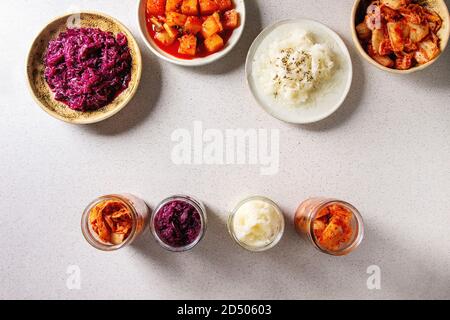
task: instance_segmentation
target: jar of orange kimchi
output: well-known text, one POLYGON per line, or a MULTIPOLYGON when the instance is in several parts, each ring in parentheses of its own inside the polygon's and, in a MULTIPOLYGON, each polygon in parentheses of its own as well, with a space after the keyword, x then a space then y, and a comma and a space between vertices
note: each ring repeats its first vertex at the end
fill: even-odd
POLYGON ((348 254, 356 249, 362 242, 364 235, 364 227, 363 220, 358 210, 352 205, 344 201, 330 198, 316 197, 307 200, 300 204, 295 214, 294 222, 296 230, 302 235, 308 238, 315 248, 325 253, 336 256, 340 256, 348 254))
POLYGON ((104 251, 114 251, 124 247, 132 243, 143 231, 148 222, 150 211, 145 202, 141 199, 133 195, 124 193, 124 194, 105 195, 97 198, 88 205, 82 214, 81 227, 83 235, 89 244, 98 249, 104 251))

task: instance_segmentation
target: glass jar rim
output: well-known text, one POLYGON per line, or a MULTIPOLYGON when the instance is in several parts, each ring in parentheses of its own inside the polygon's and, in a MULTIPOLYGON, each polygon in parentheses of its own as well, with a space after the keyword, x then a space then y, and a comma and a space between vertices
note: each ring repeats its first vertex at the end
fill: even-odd
POLYGON ((97 249, 104 251, 114 251, 126 246, 132 242, 133 242, 136 236, 137 224, 138 215, 135 208, 130 202, 130 201, 121 195, 118 194, 102 195, 89 203, 83 212, 81 221, 81 225, 82 233, 85 239, 89 244, 97 249), (96 205, 100 203, 108 200, 119 201, 123 203, 130 211, 132 216, 132 228, 129 235, 122 243, 114 245, 115 244, 109 244, 99 240, 95 234, 92 234, 89 221, 89 216, 91 211, 96 205))
POLYGON ((206 209, 202 202, 191 196, 178 194, 166 198, 159 203, 151 215, 150 222, 150 228, 151 232, 158 243, 165 249, 172 252, 184 252, 192 249, 203 239, 207 229, 207 216, 206 209), (184 246, 178 247, 172 246, 166 243, 159 235, 155 227, 155 219, 156 217, 164 206, 173 201, 181 201, 189 204, 193 206, 195 210, 199 213, 201 224, 200 232, 196 239, 192 242, 184 246))
POLYGON ((308 216, 309 233, 308 234, 310 239, 318 250, 327 254, 338 256, 342 256, 347 254, 351 252, 357 248, 361 243, 364 237, 364 224, 363 219, 358 209, 351 204, 345 201, 337 199, 329 199, 322 203, 313 210, 311 210, 308 216), (341 249, 337 251, 332 251, 322 247, 317 241, 314 233, 313 226, 313 222, 316 215, 323 209, 333 204, 338 204, 343 206, 347 209, 350 210, 355 219, 357 227, 357 233, 352 241, 348 245, 341 249))
POLYGON ((263 252, 268 250, 274 247, 279 243, 283 236, 285 231, 285 218, 282 210, 274 201, 267 197, 258 195, 257 195, 247 197, 240 201, 237 204, 229 215, 227 223, 228 231, 233 240, 240 246, 245 249, 252 252, 263 252), (281 227, 276 237, 268 244, 264 246, 260 247, 253 247, 246 244, 239 240, 236 236, 234 230, 233 223, 234 217, 236 213, 244 204, 254 200, 259 200, 267 203, 271 205, 275 208, 281 219, 281 227))

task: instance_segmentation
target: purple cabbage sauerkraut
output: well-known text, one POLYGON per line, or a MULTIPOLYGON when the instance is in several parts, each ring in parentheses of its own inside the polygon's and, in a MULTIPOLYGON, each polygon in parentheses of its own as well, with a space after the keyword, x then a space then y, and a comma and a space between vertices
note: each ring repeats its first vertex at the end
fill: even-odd
POLYGON ((119 94, 128 87, 131 76, 132 60, 126 36, 120 32, 115 38, 112 33, 93 28, 73 28, 59 34, 57 38, 49 42, 45 58, 45 78, 49 86, 54 93, 56 100, 64 103, 74 110, 81 111, 94 111, 107 105, 119 94))
POLYGON ((196 241, 200 234, 202 224, 199 212, 189 203, 182 201, 175 200, 164 205, 155 215, 154 226, 158 235, 163 242, 173 247, 184 247, 196 241))

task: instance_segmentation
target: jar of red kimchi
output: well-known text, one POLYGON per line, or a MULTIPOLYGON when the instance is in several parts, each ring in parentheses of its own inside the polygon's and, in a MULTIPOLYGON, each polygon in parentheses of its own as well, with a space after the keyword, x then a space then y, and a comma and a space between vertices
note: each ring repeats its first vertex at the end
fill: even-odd
POLYGON ((107 195, 99 197, 90 203, 83 212, 81 223, 81 227, 83 235, 89 244, 100 250, 107 251, 113 251, 124 247, 130 244, 142 233, 149 218, 149 208, 143 200, 131 194, 115 194, 113 195, 107 195))
POLYGON ((296 229, 300 234, 305 236, 309 239, 316 249, 331 255, 340 256, 348 254, 357 248, 362 242, 364 235, 364 227, 363 220, 358 210, 352 205, 344 201, 328 198, 315 197, 307 200, 300 204, 296 212, 294 220, 296 229))

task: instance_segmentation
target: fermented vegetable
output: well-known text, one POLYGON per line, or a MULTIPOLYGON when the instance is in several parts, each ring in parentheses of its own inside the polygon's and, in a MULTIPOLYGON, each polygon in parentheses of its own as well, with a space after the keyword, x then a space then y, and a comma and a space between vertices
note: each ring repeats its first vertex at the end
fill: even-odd
POLYGON ((45 58, 45 80, 55 95, 55 99, 66 104, 69 108, 79 111, 90 111, 97 110, 107 105, 121 92, 127 88, 131 77, 132 60, 126 36, 120 32, 116 38, 112 33, 93 28, 73 28, 59 34, 57 38, 49 42, 45 58))

